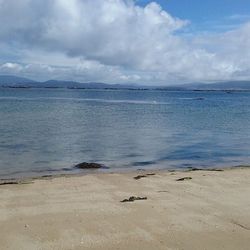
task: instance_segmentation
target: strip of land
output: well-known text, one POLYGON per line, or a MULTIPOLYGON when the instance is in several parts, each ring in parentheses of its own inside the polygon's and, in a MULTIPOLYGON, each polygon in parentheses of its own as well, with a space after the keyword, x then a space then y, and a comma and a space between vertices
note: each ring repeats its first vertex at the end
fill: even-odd
POLYGON ((13 250, 60 249, 105 249, 109 250, 116 249, 124 250, 133 249, 154 250, 168 249, 201 250, 222 250, 249 249, 250 241, 250 168, 239 168, 220 171, 200 171, 174 172, 162 171, 98 174, 40 179, 29 181, 10 181, 0 186, 0 248, 13 250))

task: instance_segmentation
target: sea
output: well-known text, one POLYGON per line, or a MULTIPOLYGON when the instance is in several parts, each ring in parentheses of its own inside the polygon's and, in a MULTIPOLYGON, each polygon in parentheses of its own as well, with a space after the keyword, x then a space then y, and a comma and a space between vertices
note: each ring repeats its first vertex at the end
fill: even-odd
POLYGON ((98 90, 76 89, 26 89, 0 88, 0 179, 6 178, 32 176, 40 176, 54 174, 79 173, 84 171, 74 168, 76 164, 83 162, 94 162, 102 164, 107 167, 97 171, 124 171, 138 169, 176 169, 228 167, 250 164, 250 92, 224 91, 173 91, 151 90, 98 90))

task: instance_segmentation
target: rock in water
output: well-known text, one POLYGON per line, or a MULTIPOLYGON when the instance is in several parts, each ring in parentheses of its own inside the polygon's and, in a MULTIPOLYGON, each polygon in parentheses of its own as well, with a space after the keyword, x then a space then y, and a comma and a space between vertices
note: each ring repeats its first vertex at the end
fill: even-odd
POLYGON ((97 163, 93 163, 83 162, 84 163, 80 163, 76 165, 75 164, 75 168, 84 169, 98 169, 103 167, 103 165, 97 163))

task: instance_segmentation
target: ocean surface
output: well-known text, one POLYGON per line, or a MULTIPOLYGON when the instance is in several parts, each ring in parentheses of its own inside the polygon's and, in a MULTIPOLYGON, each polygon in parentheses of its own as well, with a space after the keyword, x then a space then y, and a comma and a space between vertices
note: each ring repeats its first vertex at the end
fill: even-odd
POLYGON ((223 167, 250 164, 250 92, 210 92, 186 91, 180 92, 129 90, 81 90, 59 89, 8 89, 2 88, 0 92, 0 178, 79 172, 79 170, 74 169, 74 165, 81 162, 98 162, 104 164, 112 170, 147 169, 169 169, 195 167, 209 168, 214 167, 223 167))

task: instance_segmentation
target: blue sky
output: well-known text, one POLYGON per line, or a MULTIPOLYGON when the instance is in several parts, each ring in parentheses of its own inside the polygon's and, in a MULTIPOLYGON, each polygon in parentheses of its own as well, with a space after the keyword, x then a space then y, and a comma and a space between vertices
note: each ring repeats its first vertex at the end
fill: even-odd
MULTIPOLYGON (((174 16, 176 16, 182 19, 186 19, 190 20, 192 25, 197 28, 201 29, 202 28, 209 30, 216 30, 218 25, 225 26, 225 29, 229 29, 233 26, 230 25, 237 25, 246 21, 246 20, 250 20, 250 0, 204 0, 206 1, 198 0, 159 0, 155 2, 160 4, 164 9, 174 16)), ((149 0, 137 0, 138 4, 144 6, 152 1, 149 0)))
POLYGON ((28 0, 0 0, 0 23, 5 24, 0 26, 0 74, 12 74, 39 80, 57 79, 87 82, 129 83, 166 85, 190 82, 206 82, 240 80, 250 80, 250 0, 158 0, 154 1, 146 0, 28 0))

